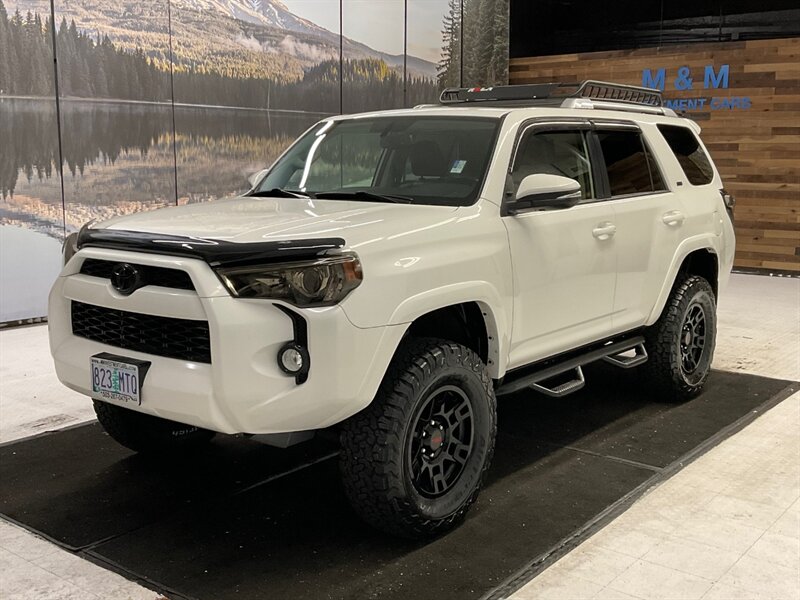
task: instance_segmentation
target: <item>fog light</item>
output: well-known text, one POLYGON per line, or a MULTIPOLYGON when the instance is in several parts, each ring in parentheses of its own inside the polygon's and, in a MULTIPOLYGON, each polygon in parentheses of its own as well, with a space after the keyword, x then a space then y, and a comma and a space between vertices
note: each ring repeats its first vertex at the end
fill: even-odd
POLYGON ((295 343, 290 342, 282 347, 278 353, 278 366, 286 373, 292 375, 296 375, 306 370, 308 363, 308 354, 305 348, 295 343))

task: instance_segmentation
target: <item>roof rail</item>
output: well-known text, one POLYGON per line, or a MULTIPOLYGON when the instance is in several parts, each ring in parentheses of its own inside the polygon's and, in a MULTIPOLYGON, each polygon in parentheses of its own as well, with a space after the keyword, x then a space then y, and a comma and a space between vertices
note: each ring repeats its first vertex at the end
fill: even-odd
POLYGON ((553 105, 568 108, 590 108, 644 112, 653 114, 674 115, 674 111, 664 107, 661 90, 651 88, 592 80, 587 80, 579 83, 547 83, 488 87, 458 88, 447 88, 441 93, 440 104, 446 105, 494 102, 515 106, 532 106, 553 105))

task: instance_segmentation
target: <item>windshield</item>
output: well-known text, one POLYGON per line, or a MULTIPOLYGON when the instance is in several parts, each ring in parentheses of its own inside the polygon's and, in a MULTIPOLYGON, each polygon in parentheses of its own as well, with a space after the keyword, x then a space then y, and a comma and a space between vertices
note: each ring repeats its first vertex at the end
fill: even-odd
POLYGON ((335 199, 352 199, 364 201, 392 201, 459 206, 471 204, 477 199, 494 145, 499 122, 497 118, 467 117, 384 116, 380 117, 323 122, 305 134, 271 169, 255 190, 255 195, 273 190, 285 190, 335 199))

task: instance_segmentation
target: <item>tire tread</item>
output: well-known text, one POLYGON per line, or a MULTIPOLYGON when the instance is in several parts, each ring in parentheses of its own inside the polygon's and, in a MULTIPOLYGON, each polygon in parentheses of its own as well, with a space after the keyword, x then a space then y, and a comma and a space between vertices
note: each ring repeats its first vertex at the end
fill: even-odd
MULTIPOLYGON (((676 281, 662 313, 657 322, 645 332, 646 344, 649 357, 643 368, 643 373, 647 378, 648 386, 654 389, 656 396, 663 400, 671 402, 681 402, 697 396, 702 390, 708 376, 708 370, 697 384, 689 384, 680 374, 680 358, 675 341, 681 330, 683 314, 685 307, 696 293, 705 292, 714 297, 713 289, 705 279, 697 275, 683 274, 676 281)), ((715 315, 707 315, 708 319, 715 319, 715 315)), ((714 344, 713 338, 709 343, 714 344)))
POLYGON ((450 529, 463 519, 469 507, 476 500, 493 455, 496 430, 496 401, 492 382, 483 363, 474 351, 455 343, 435 338, 418 338, 404 342, 382 381, 375 399, 369 406, 346 422, 341 433, 342 450, 340 464, 345 492, 351 503, 363 519, 376 528, 401 537, 416 538, 429 537, 450 529), (464 365, 479 376, 489 404, 492 417, 486 458, 477 484, 466 500, 455 512, 443 519, 428 519, 420 515, 407 499, 403 487, 403 433, 405 424, 412 416, 412 400, 438 367, 464 365))

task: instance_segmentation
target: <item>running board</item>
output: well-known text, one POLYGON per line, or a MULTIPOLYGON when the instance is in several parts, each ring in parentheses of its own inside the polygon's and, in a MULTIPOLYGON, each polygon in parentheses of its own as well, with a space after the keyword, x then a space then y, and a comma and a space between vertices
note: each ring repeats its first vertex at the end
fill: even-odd
POLYGON ((603 360, 618 367, 626 369, 638 366, 648 360, 648 355, 643 343, 641 343, 628 350, 634 350, 634 356, 625 356, 623 352, 613 355, 604 356, 603 360))
MULTIPOLYGON (((585 380, 581 367, 587 364, 600 360, 604 360, 618 367, 629 368, 639 365, 646 361, 648 357, 645 349, 643 336, 636 336, 624 340, 604 345, 583 353, 571 356, 554 364, 514 377, 512 373, 496 391, 497 396, 507 395, 529 387, 553 397, 562 397, 568 394, 579 390, 584 386, 585 380), (575 377, 571 380, 553 387, 542 385, 543 382, 570 371, 575 371, 575 377), (624 352, 635 351, 634 356, 623 356, 624 352)), ((544 365, 553 361, 544 361, 544 365)))
POLYGON ((529 387, 539 392, 552 397, 562 397, 579 390, 583 388, 585 384, 585 380, 582 369, 579 365, 575 370, 575 378, 569 381, 553 387, 548 387, 539 383, 532 383, 529 387))

